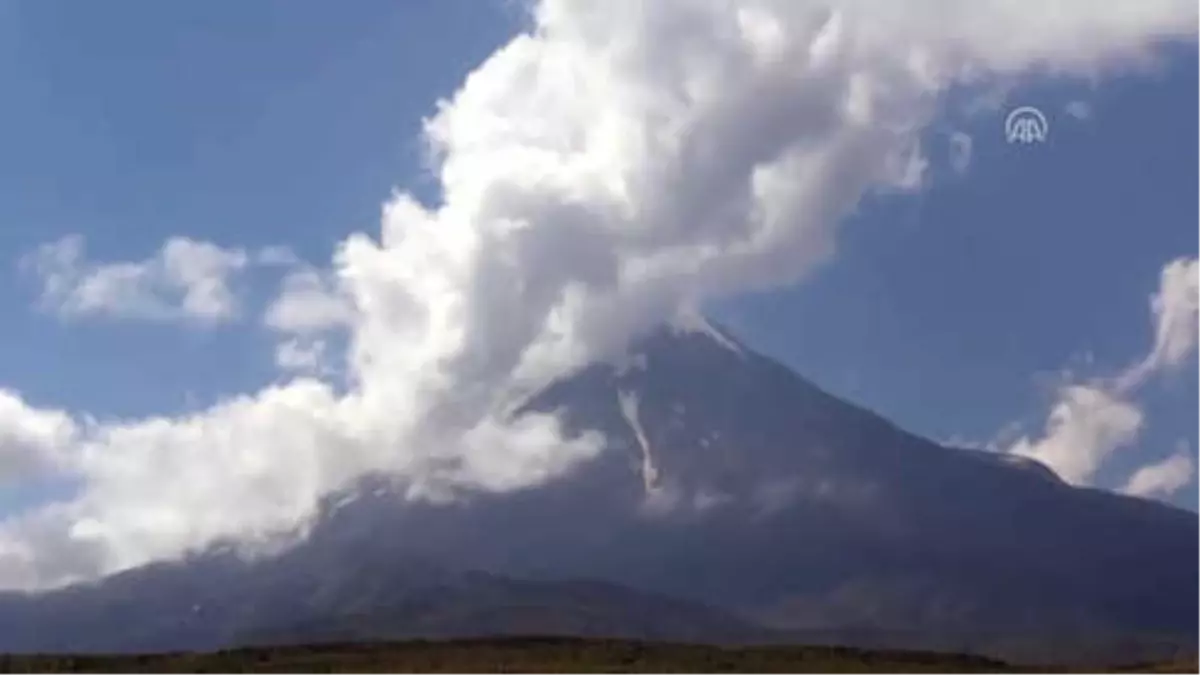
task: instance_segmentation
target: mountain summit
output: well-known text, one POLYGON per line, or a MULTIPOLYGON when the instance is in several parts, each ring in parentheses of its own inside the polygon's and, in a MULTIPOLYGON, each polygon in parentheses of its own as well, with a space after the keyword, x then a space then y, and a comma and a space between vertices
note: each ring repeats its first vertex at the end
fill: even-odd
POLYGON ((721 328, 692 315, 638 340, 621 360, 591 365, 547 387, 518 411, 558 411, 569 433, 597 430, 607 439, 605 450, 556 481, 514 493, 477 495, 449 504, 405 502, 384 478, 368 480, 355 495, 332 496, 307 539, 277 558, 249 561, 217 552, 129 571, 98 583, 39 594, 0 596, 0 650, 222 647, 242 641, 467 634, 528 630, 701 640, 831 639, 885 642, 890 646, 995 649, 993 639, 1069 651, 1072 645, 1128 645, 1133 638, 1195 651, 1197 568, 1197 515, 1154 502, 1069 486, 1037 462, 937 445, 821 390, 774 360, 753 352, 721 328))

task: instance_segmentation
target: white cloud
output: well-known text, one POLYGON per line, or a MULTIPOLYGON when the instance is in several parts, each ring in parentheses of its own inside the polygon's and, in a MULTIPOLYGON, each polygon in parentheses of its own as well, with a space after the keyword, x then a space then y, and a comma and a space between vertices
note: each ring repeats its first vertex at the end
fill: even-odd
POLYGON ((332 363, 333 358, 329 353, 330 336, 335 333, 340 335, 353 328, 356 315, 352 297, 340 288, 334 276, 293 260, 291 270, 284 278, 279 293, 267 309, 264 316, 264 325, 281 336, 276 348, 276 364, 281 370, 320 375, 333 375, 337 370, 332 363))
POLYGON ((41 410, 28 405, 17 393, 0 388, 0 490, 5 484, 15 481, 20 481, 44 472, 63 469, 69 459, 66 454, 77 434, 76 426, 70 417, 63 412, 54 410, 41 410))
POLYGON ((280 343, 276 350, 276 364, 281 370, 320 375, 327 375, 332 373, 332 369, 329 364, 328 344, 324 339, 316 338, 291 338, 280 343))
POLYGON ((1176 453, 1160 461, 1140 468, 1133 473, 1121 490, 1126 494, 1145 497, 1170 497, 1190 482, 1194 472, 1194 459, 1186 441, 1181 441, 1176 453))
POLYGON ((1122 400, 1102 387, 1076 384, 1062 387, 1048 417, 1043 435, 1035 440, 1025 437, 1018 440, 1009 448, 1009 452, 1038 460, 1051 468, 1064 480, 1073 484, 1088 484, 1105 460, 1114 452, 1135 440, 1142 426, 1144 416, 1138 407, 1127 401, 1122 400))
POLYGON ((1200 284, 1200 262, 1196 259, 1180 258, 1169 263, 1162 269, 1159 289, 1150 301, 1155 324, 1155 335, 1153 348, 1143 360, 1124 373, 1120 379, 1119 386, 1125 389, 1135 388, 1151 376, 1179 368, 1195 353, 1197 344, 1198 314, 1200 307, 1200 294, 1197 289, 1200 284))
MULTIPOLYGON (((553 417, 532 416, 513 422, 504 415, 510 403, 580 362, 618 354, 629 336, 708 298, 797 281, 833 252, 837 224, 869 190, 916 189, 924 176, 920 132, 938 111, 938 95, 961 81, 1038 69, 1085 73, 1140 55, 1163 38, 1194 35, 1197 9, 1188 0, 1114 4, 1067 0, 1031 11, 1024 2, 838 2, 661 0, 544 0, 534 8, 534 28, 496 51, 425 126, 443 201, 429 206, 401 193, 386 203, 379 235, 354 234, 340 244, 330 269, 288 285, 266 320, 285 334, 316 334, 345 321, 347 391, 307 377, 224 402, 191 416, 93 424, 72 444, 84 488, 76 497, 0 524, 0 585, 47 585, 171 556, 223 537, 259 538, 305 522, 321 494, 371 470, 390 471, 416 495, 445 498, 462 489, 509 490, 550 479, 597 452, 599 438, 564 440, 553 417)), ((78 279, 52 278, 61 305, 74 306, 78 279)), ((151 315, 164 306, 129 290, 114 294, 151 315)), ((203 313, 219 314, 221 284, 209 284, 203 313)))
POLYGON ((264 319, 265 324, 272 329, 280 332, 307 335, 352 326, 354 319, 354 311, 351 298, 339 292, 335 280, 309 267, 301 267, 288 273, 283 282, 281 292, 267 310, 264 319))
MULTIPOLYGON (((1046 464, 1069 483, 1088 484, 1107 459, 1120 448, 1129 446, 1137 439, 1143 424, 1143 412, 1132 396, 1149 378, 1177 369, 1196 351, 1198 312, 1196 259, 1178 259, 1165 264, 1160 276, 1160 286, 1150 303, 1155 322, 1154 344, 1147 355, 1113 378, 1085 384, 1069 384, 1059 388, 1059 395, 1049 414, 1044 434, 1035 440, 1024 436, 1008 447, 1008 452, 1035 458, 1046 464)), ((1124 490, 1130 493, 1130 487, 1156 486, 1155 480, 1190 479, 1190 458, 1186 475, 1181 472, 1181 460, 1173 459, 1163 464, 1144 467, 1136 472, 1124 490)), ((1164 493, 1162 489, 1142 494, 1164 493)))
POLYGON ((170 238, 153 257, 133 262, 97 263, 86 260, 83 237, 69 236, 41 247, 23 260, 23 265, 37 273, 42 284, 41 302, 43 307, 63 317, 106 316, 114 318, 165 321, 185 320, 206 323, 218 323, 233 318, 238 312, 237 300, 230 286, 230 278, 247 266, 248 255, 240 249, 224 249, 210 243, 179 237, 170 238))
POLYGON ((1200 258, 1190 259, 1179 259, 1163 267, 1163 278, 1152 304, 1157 323, 1154 333, 1154 350, 1146 360, 1146 368, 1154 370, 1179 369, 1195 352, 1196 346, 1200 345, 1200 258))

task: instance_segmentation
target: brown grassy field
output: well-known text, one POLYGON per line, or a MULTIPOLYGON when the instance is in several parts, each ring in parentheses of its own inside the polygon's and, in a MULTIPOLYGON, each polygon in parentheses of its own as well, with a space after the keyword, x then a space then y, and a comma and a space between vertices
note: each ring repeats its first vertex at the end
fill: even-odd
MULTIPOLYGON (((994 660, 966 655, 895 651, 868 651, 844 648, 803 646, 767 646, 728 648, 711 646, 646 643, 630 641, 557 638, 510 638, 492 639, 249 648, 207 653, 124 655, 0 655, 0 671, 7 672, 512 672, 1017 672, 1046 672, 1045 668, 1019 668, 994 660)), ((1197 672, 1193 661, 1121 670, 1164 672, 1197 672)))

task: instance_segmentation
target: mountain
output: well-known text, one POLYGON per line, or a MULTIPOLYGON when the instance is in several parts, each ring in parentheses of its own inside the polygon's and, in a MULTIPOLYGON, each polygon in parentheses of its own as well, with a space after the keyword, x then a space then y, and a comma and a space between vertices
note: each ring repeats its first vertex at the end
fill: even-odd
POLYGON ((0 650, 149 650, 222 647, 249 642, 553 632, 563 634, 717 642, 782 640, 973 651, 1040 660, 1161 658, 1196 650, 1197 515, 1161 504, 1068 485, 1041 463, 934 444, 829 394, 697 316, 668 326, 638 341, 619 363, 596 363, 549 386, 516 412, 559 411, 570 433, 597 429, 608 439, 604 452, 548 484, 508 494, 481 494, 450 504, 406 503, 383 477, 371 477, 351 494, 331 496, 306 541, 274 558, 247 561, 220 550, 137 569, 94 583, 36 595, 0 594, 0 650))
POLYGON ((154 652, 184 650, 214 650, 237 645, 267 645, 550 634, 709 643, 761 640, 766 631, 727 612, 692 602, 588 580, 541 581, 519 580, 485 572, 455 569, 408 554, 395 538, 365 537, 339 541, 336 548, 311 540, 278 556, 248 562, 229 552, 210 552, 185 560, 136 568, 93 585, 81 585, 40 594, 10 594, 0 598, 0 651, 52 653, 154 652))
POLYGON ((541 578, 580 574, 729 607, 776 628, 809 630, 833 627, 937 635, 967 630, 1022 635, 1054 629, 1070 633, 1196 633, 1197 515, 1155 502, 1066 485, 1040 463, 938 445, 904 431, 868 411, 839 400, 707 323, 697 321, 660 330, 639 343, 621 364, 596 364, 550 387, 527 404, 527 410, 560 411, 571 430, 599 429, 609 441, 607 452, 554 484, 512 495, 480 497, 468 505, 404 511, 429 555, 478 561, 490 568, 541 578))

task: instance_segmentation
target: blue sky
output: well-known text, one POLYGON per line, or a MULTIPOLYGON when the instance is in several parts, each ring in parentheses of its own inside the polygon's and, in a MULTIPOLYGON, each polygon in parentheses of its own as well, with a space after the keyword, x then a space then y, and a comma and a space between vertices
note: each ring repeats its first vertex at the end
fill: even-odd
MULTIPOLYGON (((89 256, 98 260, 137 260, 150 256, 173 234, 249 249, 284 244, 313 264, 326 264, 336 243, 353 231, 377 231, 381 204, 396 187, 434 201, 438 187, 425 168, 420 124, 478 63, 512 35, 523 18, 513 2, 359 0, 349 4, 260 0, 250 3, 167 3, 137 0, 101 4, 37 0, 0 3, 0 149, 0 249, 10 282, 0 286, 6 338, 0 351, 0 386, 19 391, 28 403, 120 419, 201 409, 231 392, 250 392, 280 377, 272 361, 273 339, 253 322, 207 327, 60 318, 37 308, 38 282, 17 263, 38 246, 74 233, 86 236, 89 256)), ((926 134, 932 165, 926 190, 866 202, 840 231, 837 254, 795 287, 723 302, 712 312, 749 343, 779 358, 828 389, 936 440, 983 444, 1016 425, 1031 435, 1040 431, 1064 370, 1083 378, 1114 375, 1145 354, 1155 339, 1149 304, 1164 263, 1197 251, 1197 53, 1193 46, 1168 49, 1154 67, 1092 82, 1041 77, 1020 82, 1000 107, 968 115, 951 106, 926 134), (1036 104, 1050 117, 1050 138, 1043 146, 1013 146, 1002 138, 1003 113, 1013 104, 1036 104), (941 148, 949 132, 969 133, 973 140, 972 162, 961 176, 948 169, 941 148), (1067 112, 1082 101, 1089 113, 1082 119, 1067 112)), ((1137 397, 1147 420, 1134 450, 1114 456, 1096 482, 1115 488, 1132 468, 1170 454, 1181 439, 1198 448, 1195 361, 1150 383, 1137 397)), ((245 288, 251 303, 265 304, 278 288, 265 271, 250 271, 245 288)), ((1172 500, 1194 510, 1197 497, 1194 481, 1172 500)), ((38 498, 15 487, 0 505, 38 498)))
MULTIPOLYGON (((902 197, 867 206, 843 232, 842 253, 807 284, 741 301, 723 310, 749 340, 834 392, 884 414, 908 428, 938 440, 986 441, 1012 423, 1032 431, 1041 425, 1059 373, 1068 369, 1082 376, 1109 375, 1137 359, 1154 340, 1147 300, 1155 291, 1163 262, 1197 250, 1196 51, 1178 50, 1153 70, 1095 84, 1056 80, 1030 82, 1009 94, 1014 105, 1033 104, 1047 112, 1052 130, 1045 146, 1008 145, 1003 134, 1003 111, 982 114, 953 127, 972 133, 974 157, 966 175, 946 177, 917 198, 902 197), (1092 114, 1084 121, 1065 112, 1072 101, 1085 101, 1092 114)), ((1119 476, 1147 455, 1167 454, 1182 437, 1196 449, 1198 399, 1194 364, 1147 391, 1147 425, 1136 452, 1117 457, 1100 484, 1119 484, 1119 476)), ((1195 509, 1195 483, 1174 502, 1195 509)))
MULTIPOLYGON (((151 256, 166 237, 180 233, 226 246, 286 244, 307 259, 323 263, 346 232, 377 229, 381 205, 395 185, 427 192, 435 188, 423 168, 420 126, 438 98, 453 93, 467 72, 510 35, 520 15, 502 5, 457 0, 401 3, 365 0, 348 12, 322 4, 269 0, 236 7, 225 3, 171 4, 134 0, 106 7, 62 2, 1 3, 0 77, 10 101, 0 110, 0 245, 14 274, 18 257, 42 243, 75 232, 86 235, 91 256, 105 261, 151 256)), ((30 311, 37 285, 15 275, 0 290, 0 308, 10 319, 9 340, 0 356, 0 380, 37 402, 122 416, 171 411, 208 403, 227 391, 249 390, 274 376, 269 343, 252 331, 184 332, 170 326, 100 324, 81 331, 30 311)))

